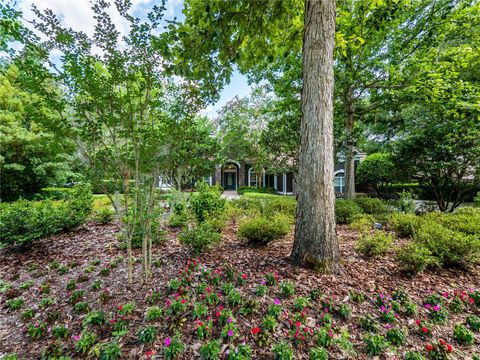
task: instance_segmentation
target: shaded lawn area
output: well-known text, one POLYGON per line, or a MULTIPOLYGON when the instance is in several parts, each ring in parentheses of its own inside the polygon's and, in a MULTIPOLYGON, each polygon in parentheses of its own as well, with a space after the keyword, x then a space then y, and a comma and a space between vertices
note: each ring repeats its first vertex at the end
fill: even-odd
POLYGON ((460 344, 452 338, 455 323, 465 324, 466 316, 480 313, 480 302, 473 305, 467 296, 480 288, 479 275, 453 269, 424 273, 414 278, 404 277, 389 252, 384 258, 366 259, 353 251, 357 235, 346 226, 338 226, 344 271, 341 276, 327 276, 293 266, 287 261, 292 245, 291 235, 264 248, 252 248, 237 239, 232 223, 224 232, 223 241, 213 250, 197 258, 199 266, 189 272, 179 290, 172 280, 178 278, 192 255, 177 243, 178 230, 169 229, 166 241, 154 248, 155 264, 153 282, 147 285, 126 283, 126 264, 116 236, 120 229, 117 223, 102 225, 88 223, 72 232, 40 240, 24 253, 5 248, 0 251, 0 280, 4 283, 0 297, 0 353, 16 352, 22 360, 38 358, 44 348, 53 341, 52 328, 60 324, 67 324, 68 334, 62 341, 65 354, 75 358, 86 358, 74 350, 87 313, 74 311, 76 302, 85 302, 90 310, 103 310, 106 315, 105 324, 87 326, 96 333, 98 342, 113 341, 114 325, 110 319, 119 317, 119 306, 135 301, 135 310, 126 316, 128 332, 120 337, 123 359, 144 359, 152 353, 162 359, 165 339, 179 332, 185 347, 179 358, 184 359, 199 358, 200 345, 211 339, 220 339, 222 353, 232 344, 248 343, 253 349, 252 358, 273 359, 271 345, 284 339, 293 344, 296 359, 306 358, 317 340, 316 329, 333 321, 331 326, 334 342, 326 348, 332 358, 346 358, 347 351, 338 341, 341 333, 347 331, 357 358, 368 358, 364 338, 368 333, 359 324, 371 315, 379 334, 385 335, 390 327, 403 329, 407 334, 404 345, 388 347, 382 357, 390 359, 399 358, 404 351, 420 351, 426 356, 425 345, 434 340, 444 339, 453 346, 452 357, 467 359, 478 353, 479 333, 475 334, 475 345, 460 344), (465 291, 460 312, 449 311, 445 323, 435 322, 424 303, 432 293, 440 293, 442 311, 450 307, 454 291, 465 291), (388 300, 397 289, 403 289, 418 308, 418 315, 407 315, 405 305, 392 312, 393 318, 388 320, 381 310, 382 304, 389 310, 393 300, 376 301, 380 294, 388 300), (212 333, 202 340, 198 338, 192 312, 194 305, 201 302, 207 304, 207 313, 199 318, 205 323, 209 318, 213 321, 212 333), (277 301, 281 309, 276 328, 268 335, 262 324, 269 307, 277 301), (222 327, 218 316, 222 306, 226 315, 231 310, 235 332, 234 336, 221 339, 222 327), (152 344, 139 343, 137 332, 148 325, 157 326, 157 338, 152 344), (26 331, 28 324, 38 324, 42 321, 48 322, 44 334, 34 340, 26 331), (265 282, 267 273, 279 275, 276 285, 266 286, 266 295, 257 295, 258 286, 265 282), (161 307, 163 315, 155 321, 145 321, 146 308, 154 305, 161 307), (227 283, 233 283, 244 304, 238 306, 228 293, 227 283), (295 294, 287 297, 281 291, 281 282, 291 282, 295 287, 295 294), (24 303, 19 310, 8 309, 7 300, 24 298, 24 303), (420 319, 426 319, 431 326, 430 334, 422 335, 421 327, 415 323, 420 319), (175 313, 168 304, 184 298, 185 308, 175 313), (219 303, 208 305, 205 297, 211 292, 219 294, 219 303), (351 317, 343 318, 339 313, 340 306, 351 309, 351 317), (33 319, 22 319, 21 314, 26 309, 33 309, 33 319), (307 297, 311 299, 305 308, 300 304, 299 297, 307 297), (152 291, 160 293, 157 299, 148 301, 152 291), (101 281, 98 289, 91 289, 96 279, 101 281), (76 300, 71 297, 78 290, 83 290, 76 300), (365 300, 357 301, 355 294, 363 294, 365 300), (269 344, 260 344, 264 333, 269 344), (259 333, 251 334, 256 327, 262 328, 259 333), (45 293, 50 283, 50 292, 45 293))

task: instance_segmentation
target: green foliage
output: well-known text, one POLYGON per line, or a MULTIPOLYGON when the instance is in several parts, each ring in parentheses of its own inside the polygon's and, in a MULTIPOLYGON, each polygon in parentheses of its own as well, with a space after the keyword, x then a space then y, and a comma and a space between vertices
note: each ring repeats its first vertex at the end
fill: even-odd
POLYGON ((202 360, 218 360, 220 356, 221 349, 220 346, 220 342, 217 340, 211 340, 201 345, 199 351, 202 360))
POLYGON ((165 340, 163 351, 164 351, 164 356, 165 360, 171 360, 175 359, 183 352, 184 348, 184 346, 179 336, 175 335, 177 336, 175 336, 171 338, 166 338, 170 341, 167 344, 167 340, 165 340))
POLYGON ((390 184, 398 180, 398 176, 395 164, 390 154, 386 153, 375 153, 367 156, 358 166, 356 171, 357 181, 360 184, 367 187, 371 187, 378 191, 379 189, 387 187, 390 184))
POLYGON ((58 201, 49 200, 37 201, 31 201, 21 200, 11 203, 4 203, 0 204, 0 243, 9 244, 28 244, 33 241, 62 231, 71 229, 83 223, 86 219, 91 211, 92 197, 89 187, 84 185, 79 185, 74 187, 66 200, 58 201))
POLYGON ((423 245, 431 251, 432 255, 436 257, 442 266, 454 266, 469 267, 479 263, 480 259, 480 236, 470 235, 449 229, 435 222, 426 220, 419 225, 414 235, 414 242, 423 245))
POLYGON ((473 202, 476 207, 480 208, 480 191, 476 193, 478 194, 474 197, 473 202))
POLYGON ((394 329, 389 329, 386 334, 386 339, 391 343, 397 346, 403 345, 406 340, 406 336, 405 331, 399 328, 392 328, 394 329))
POLYGON ((295 286, 292 282, 286 281, 282 281, 280 285, 280 290, 283 296, 287 298, 295 294, 295 286))
POLYGON ((410 242, 405 245, 397 252, 396 259, 400 264, 402 268, 407 274, 414 275, 423 271, 427 268, 432 268, 436 267, 440 265, 439 261, 426 246, 414 242, 410 242))
POLYGON ((372 356, 376 356, 382 354, 388 346, 388 343, 384 337, 380 335, 370 335, 365 338, 364 341, 366 344, 366 351, 368 355, 372 356))
MULTIPOLYGON (((30 84, 31 79, 27 68, 26 70, 19 61, 18 65, 11 65, 3 69, 0 79, 0 146, 2 153, 0 160, 0 171, 2 175, 2 181, 0 185, 0 197, 4 201, 11 201, 16 200, 20 197, 29 198, 46 186, 63 186, 68 182, 80 180, 80 175, 75 172, 75 164, 74 157, 75 149, 73 141, 62 137, 60 133, 54 130, 62 121, 53 102, 38 92, 32 91, 30 84)), ((44 85, 59 91, 54 83, 44 85)))
POLYGON ((185 229, 180 233, 179 237, 180 243, 188 247, 192 251, 196 254, 199 254, 209 250, 217 243, 218 243, 222 235, 212 230, 209 224, 204 223, 190 229, 185 229))
POLYGON ((336 220, 338 224, 347 224, 351 223, 354 218, 363 213, 362 208, 355 202, 351 200, 346 200, 340 199, 336 201, 335 210, 336 220))
POLYGON ((139 331, 138 334, 138 338, 140 342, 140 343, 147 344, 152 343, 156 340, 157 334, 157 328, 153 326, 147 326, 139 331))
POLYGON ((239 193, 237 194, 243 195, 246 193, 252 193, 250 192, 257 193, 264 193, 273 194, 275 193, 275 189, 270 187, 266 187, 246 186, 239 186, 237 192, 239 193))
POLYGON ((153 307, 148 307, 146 310, 145 319, 148 321, 152 321, 159 320, 162 316, 163 313, 162 308, 161 308, 157 306, 151 306, 153 307))
POLYGON ((108 342, 101 344, 101 350, 99 359, 102 360, 115 360, 120 358, 122 354, 120 344, 116 341, 110 341, 112 342, 108 342))
POLYGON ((359 252, 367 256, 377 256, 385 254, 391 247, 393 243, 393 236, 386 232, 377 230, 372 234, 365 234, 360 237, 355 248, 359 252))
POLYGON ((100 209, 94 209, 93 214, 93 220, 98 223, 101 224, 106 224, 112 221, 114 217, 115 212, 112 210, 108 208, 104 208, 100 209))
POLYGON ((417 216, 414 214, 406 213, 408 214, 395 212, 389 216, 388 223, 395 232, 401 237, 412 237, 417 226, 419 221, 417 216))
POLYGON ((263 216, 242 220, 238 229, 238 236, 249 241, 251 243, 257 245, 265 245, 272 241, 280 238, 286 235, 290 228, 290 222, 287 216, 280 213, 271 218, 263 216))
POLYGON ((460 324, 456 324, 454 327, 453 334, 453 338, 458 342, 462 344, 471 345, 473 344, 475 340, 474 333, 470 330, 464 325, 460 324))
POLYGON ((196 184, 196 190, 198 191, 192 194, 189 199, 191 209, 198 223, 203 223, 208 219, 220 215, 224 211, 225 205, 225 199, 222 198, 219 190, 215 187, 209 187, 205 182, 201 181, 196 184))
POLYGON ((315 348, 311 348, 309 354, 309 360, 328 360, 329 358, 328 352, 323 348, 319 347, 313 347, 315 348))
POLYGON ((368 233, 373 229, 375 222, 375 218, 371 215, 362 214, 353 217, 350 226, 352 229, 362 234, 368 233))
POLYGON ((466 319, 466 324, 475 332, 480 332, 480 317, 475 315, 468 315, 466 319))
POLYGON ((275 343, 272 347, 272 351, 274 355, 274 359, 277 360, 293 360, 293 358, 294 354, 292 346, 287 342, 286 341, 282 341, 275 343))
POLYGON ((385 214, 391 212, 388 206, 385 202, 378 198, 367 197, 363 196, 357 196, 353 201, 360 206, 364 214, 375 215, 380 215, 385 214))

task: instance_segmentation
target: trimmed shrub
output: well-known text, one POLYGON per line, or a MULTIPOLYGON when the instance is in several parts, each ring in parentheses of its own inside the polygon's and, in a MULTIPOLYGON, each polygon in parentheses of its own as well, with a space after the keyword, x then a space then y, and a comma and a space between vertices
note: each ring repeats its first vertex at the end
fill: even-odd
POLYGON ((93 212, 93 216, 92 216, 94 221, 100 224, 106 224, 112 221, 115 213, 114 211, 108 208, 104 208, 100 209, 94 209, 93 212))
POLYGON ((397 254, 396 259, 400 264, 400 265, 405 272, 410 275, 414 275, 423 271, 427 268, 436 267, 440 266, 438 259, 432 255, 432 252, 426 247, 420 244, 417 244, 413 242, 410 242, 399 250, 397 254))
POLYGON ((363 234, 367 233, 374 228, 375 220, 375 218, 371 215, 363 214, 362 214, 354 216, 351 220, 351 222, 350 227, 358 232, 363 234))
POLYGON ((477 235, 470 235, 449 229, 433 221, 422 220, 414 233, 414 241, 427 247, 443 266, 458 266, 467 268, 473 265, 480 263, 480 237, 477 235))
POLYGON ((246 193, 262 193, 275 194, 275 189, 272 187, 265 187, 245 186, 240 186, 237 191, 239 193, 237 194, 243 195, 246 193))
POLYGON ((64 200, 68 198, 73 190, 72 188, 64 188, 50 187, 48 188, 43 188, 39 191, 41 192, 35 196, 35 200, 49 199, 56 200, 64 200))
POLYGON ((221 236, 218 232, 213 231, 208 223, 202 223, 197 226, 190 229, 185 229, 180 233, 179 237, 180 243, 188 247, 192 251, 196 254, 202 253, 212 248, 220 240, 221 236))
POLYGON ((388 186, 395 181, 398 177, 396 173, 396 167, 391 155, 387 153, 374 153, 367 156, 358 166, 356 171, 357 175, 357 182, 362 185, 371 187, 378 191, 380 188, 388 186))
POLYGON ((92 194, 89 186, 85 185, 76 185, 72 190, 66 199, 58 201, 54 200, 32 201, 21 200, 11 203, 4 203, 0 204, 0 243, 7 244, 27 244, 34 240, 42 238, 63 231, 71 229, 81 224, 86 220, 90 213, 92 208, 92 194))
POLYGON ((385 254, 391 247, 393 243, 393 236, 390 234, 383 231, 376 231, 372 234, 366 234, 360 237, 358 241, 355 249, 364 255, 369 256, 377 256, 385 254))
POLYGON ((290 228, 290 220, 286 215, 278 214, 272 218, 268 218, 264 216, 247 219, 241 222, 238 231, 238 236, 249 241, 251 243, 258 245, 265 245, 271 241, 282 237, 286 235, 290 228))
POLYGON ((214 217, 223 212, 225 207, 225 199, 222 198, 220 190, 216 187, 210 187, 204 182, 198 182, 197 185, 197 192, 192 194, 189 199, 191 209, 198 223, 202 223, 211 217, 214 217))
POLYGON ((350 224, 355 217, 363 213, 362 208, 358 204, 351 200, 338 199, 336 202, 335 208, 336 220, 338 224, 350 224))
POLYGON ((471 207, 459 208, 455 213, 429 213, 424 216, 424 218, 435 222, 440 224, 445 227, 455 231, 459 231, 465 233, 465 234, 478 235, 480 234, 480 209, 475 208, 471 207))
POLYGON ((412 237, 417 226, 419 222, 419 217, 414 214, 406 213, 392 213, 389 217, 388 222, 389 226, 396 232, 398 236, 403 237, 412 237))
POLYGON ((385 202, 378 198, 374 198, 368 197, 362 196, 364 197, 356 197, 353 201, 360 206, 364 213, 373 215, 378 214, 383 214, 391 212, 388 206, 385 202))

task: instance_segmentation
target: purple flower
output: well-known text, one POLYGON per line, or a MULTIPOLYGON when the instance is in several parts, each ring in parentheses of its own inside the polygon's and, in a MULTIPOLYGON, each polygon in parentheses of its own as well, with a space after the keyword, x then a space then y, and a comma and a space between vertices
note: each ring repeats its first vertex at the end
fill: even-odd
POLYGON ((439 305, 435 305, 433 308, 435 312, 436 312, 440 311, 440 306, 439 305))
POLYGON ((428 309, 432 308, 431 307, 431 304, 427 303, 426 305, 425 303, 425 308, 428 309))
POLYGON ((227 323, 231 323, 232 322, 232 318, 230 316, 229 318, 228 316, 227 323))
POLYGON ((264 279, 262 279, 261 284, 264 285, 266 284, 266 280, 264 279))
POLYGON ((169 337, 167 337, 164 342, 164 346, 167 347, 169 347, 171 343, 171 341, 169 337))
POLYGON ((231 337, 234 335, 233 330, 230 329, 228 332, 228 336, 231 337))
POLYGON ((74 341, 79 341, 80 339, 80 335, 74 335, 73 337, 74 341))
POLYGON ((276 305, 280 305, 280 302, 278 298, 275 298, 274 303, 276 305))

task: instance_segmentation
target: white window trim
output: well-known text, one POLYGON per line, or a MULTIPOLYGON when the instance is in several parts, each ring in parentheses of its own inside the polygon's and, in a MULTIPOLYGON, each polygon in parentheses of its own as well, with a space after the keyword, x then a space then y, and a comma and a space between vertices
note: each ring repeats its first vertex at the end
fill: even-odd
MULTIPOLYGON (((251 183, 251 172, 253 171, 253 167, 251 167, 248 171, 248 186, 252 186, 251 183)), ((257 188, 258 186, 258 177, 255 173, 256 183, 257 188)))
POLYGON ((342 170, 337 170, 334 174, 334 189, 335 187, 335 179, 339 174, 343 174, 343 177, 338 177, 341 178, 342 178, 342 184, 340 186, 340 193, 344 193, 345 187, 345 172, 342 168, 342 170))

